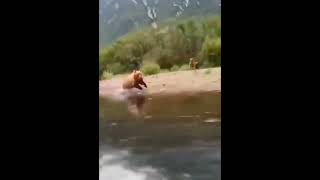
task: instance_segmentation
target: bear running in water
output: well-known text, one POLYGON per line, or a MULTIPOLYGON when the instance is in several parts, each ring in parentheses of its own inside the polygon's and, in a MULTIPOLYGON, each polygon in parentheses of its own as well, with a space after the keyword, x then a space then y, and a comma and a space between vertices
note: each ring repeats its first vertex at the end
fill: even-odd
POLYGON ((139 71, 134 70, 127 78, 123 83, 122 87, 124 88, 122 89, 127 89, 136 88, 142 90, 142 87, 139 85, 142 85, 146 87, 147 89, 147 86, 145 82, 143 81, 143 77, 141 72, 139 71))

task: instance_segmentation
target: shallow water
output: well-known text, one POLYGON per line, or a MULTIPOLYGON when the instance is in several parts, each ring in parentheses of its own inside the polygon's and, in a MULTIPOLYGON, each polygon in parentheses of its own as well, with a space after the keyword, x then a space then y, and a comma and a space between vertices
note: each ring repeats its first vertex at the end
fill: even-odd
POLYGON ((100 99, 99 124, 99 130, 100 180, 175 180, 183 179, 206 180, 221 180, 221 172, 220 117, 220 95, 216 95, 212 93, 204 93, 191 96, 185 95, 149 97, 142 96, 130 99, 126 102, 118 102, 102 98, 100 99))

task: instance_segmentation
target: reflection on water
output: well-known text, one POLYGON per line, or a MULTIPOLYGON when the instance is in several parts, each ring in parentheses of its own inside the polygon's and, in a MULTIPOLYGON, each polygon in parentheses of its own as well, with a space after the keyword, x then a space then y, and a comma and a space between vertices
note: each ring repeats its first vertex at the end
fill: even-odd
POLYGON ((128 97, 128 110, 135 115, 139 115, 143 113, 143 105, 144 105, 146 101, 146 97, 142 95, 138 95, 136 96, 132 96, 128 97))
POLYGON ((129 98, 127 102, 121 102, 111 101, 107 99, 100 98, 99 144, 100 164, 100 180, 107 180, 111 179, 116 180, 128 179, 133 180, 154 180, 205 179, 213 179, 220 180, 221 176, 220 172, 221 168, 220 164, 221 160, 220 133, 220 96, 208 93, 191 96, 183 95, 179 96, 153 97, 135 97, 129 98), (139 116, 134 116, 130 110, 130 106, 135 107, 139 112, 139 116))

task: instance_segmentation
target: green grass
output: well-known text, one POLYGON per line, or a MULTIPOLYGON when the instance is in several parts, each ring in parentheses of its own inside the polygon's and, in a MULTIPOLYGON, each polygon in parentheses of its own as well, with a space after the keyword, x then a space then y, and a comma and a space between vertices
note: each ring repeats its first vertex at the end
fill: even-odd
POLYGON ((170 71, 175 72, 173 71, 178 71, 179 70, 179 66, 177 65, 175 65, 171 67, 170 71))
POLYGON ((104 71, 102 75, 102 79, 105 80, 111 79, 113 77, 113 73, 106 71, 104 71))
POLYGON ((141 69, 143 70, 141 71, 145 74, 143 75, 149 75, 158 74, 160 71, 160 66, 157 64, 153 63, 149 63, 144 65, 143 65, 141 69))

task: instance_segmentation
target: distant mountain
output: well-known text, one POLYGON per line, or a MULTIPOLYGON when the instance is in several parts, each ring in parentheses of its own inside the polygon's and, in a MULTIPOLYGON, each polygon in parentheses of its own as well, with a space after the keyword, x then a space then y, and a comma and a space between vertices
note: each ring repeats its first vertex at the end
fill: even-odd
POLYGON ((129 32, 134 31, 140 28, 151 25, 156 28, 157 22, 159 22, 171 18, 179 18, 179 19, 192 16, 203 16, 211 14, 216 14, 220 13, 220 0, 99 0, 100 5, 99 10, 99 44, 100 48, 103 47, 129 32))

